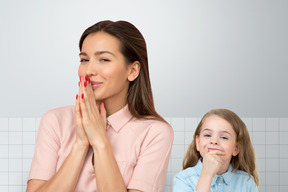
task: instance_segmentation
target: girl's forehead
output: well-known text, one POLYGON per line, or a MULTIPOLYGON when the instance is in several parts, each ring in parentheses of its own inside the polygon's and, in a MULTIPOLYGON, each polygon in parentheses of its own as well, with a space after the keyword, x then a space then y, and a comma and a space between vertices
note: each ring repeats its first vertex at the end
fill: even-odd
POLYGON ((202 125, 200 129, 200 133, 204 131, 219 132, 227 132, 231 134, 236 134, 233 127, 230 122, 229 122, 223 118, 219 116, 215 115, 212 115, 207 117, 203 120, 202 125))

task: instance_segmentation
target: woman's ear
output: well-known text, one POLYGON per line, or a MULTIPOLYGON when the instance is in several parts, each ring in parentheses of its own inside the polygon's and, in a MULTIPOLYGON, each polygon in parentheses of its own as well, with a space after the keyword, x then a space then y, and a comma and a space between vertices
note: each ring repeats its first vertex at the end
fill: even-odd
POLYGON ((138 61, 133 62, 131 65, 128 66, 129 70, 128 79, 130 82, 134 81, 139 75, 141 69, 140 68, 140 62, 138 61))
POLYGON ((237 156, 238 155, 240 150, 239 149, 239 143, 237 143, 232 154, 232 156, 237 156))

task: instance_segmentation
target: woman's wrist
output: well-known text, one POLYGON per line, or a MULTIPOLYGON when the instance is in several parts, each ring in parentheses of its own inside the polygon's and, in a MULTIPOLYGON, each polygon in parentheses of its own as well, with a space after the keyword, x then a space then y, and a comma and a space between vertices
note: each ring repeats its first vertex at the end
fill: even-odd
POLYGON ((72 150, 74 150, 79 151, 77 150, 84 151, 88 151, 89 147, 89 142, 86 142, 78 141, 77 138, 73 145, 72 150))
POLYGON ((91 143, 92 148, 94 152, 95 153, 108 150, 112 147, 111 146, 110 142, 107 137, 102 139, 91 143))

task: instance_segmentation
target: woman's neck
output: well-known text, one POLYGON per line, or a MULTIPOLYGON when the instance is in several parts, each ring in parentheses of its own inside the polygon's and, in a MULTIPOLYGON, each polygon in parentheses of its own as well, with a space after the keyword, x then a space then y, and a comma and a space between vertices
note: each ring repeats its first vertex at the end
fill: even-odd
POLYGON ((126 101, 124 102, 117 102, 109 103, 109 101, 105 101, 105 106, 107 114, 107 116, 109 116, 113 114, 123 108, 127 103, 126 101))

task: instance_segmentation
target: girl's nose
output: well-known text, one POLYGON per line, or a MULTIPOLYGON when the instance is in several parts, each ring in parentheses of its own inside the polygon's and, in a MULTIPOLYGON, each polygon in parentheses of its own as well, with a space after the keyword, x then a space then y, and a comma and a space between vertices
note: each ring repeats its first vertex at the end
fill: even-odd
POLYGON ((210 144, 218 145, 216 144, 218 144, 218 140, 216 138, 212 137, 211 136, 210 144))

